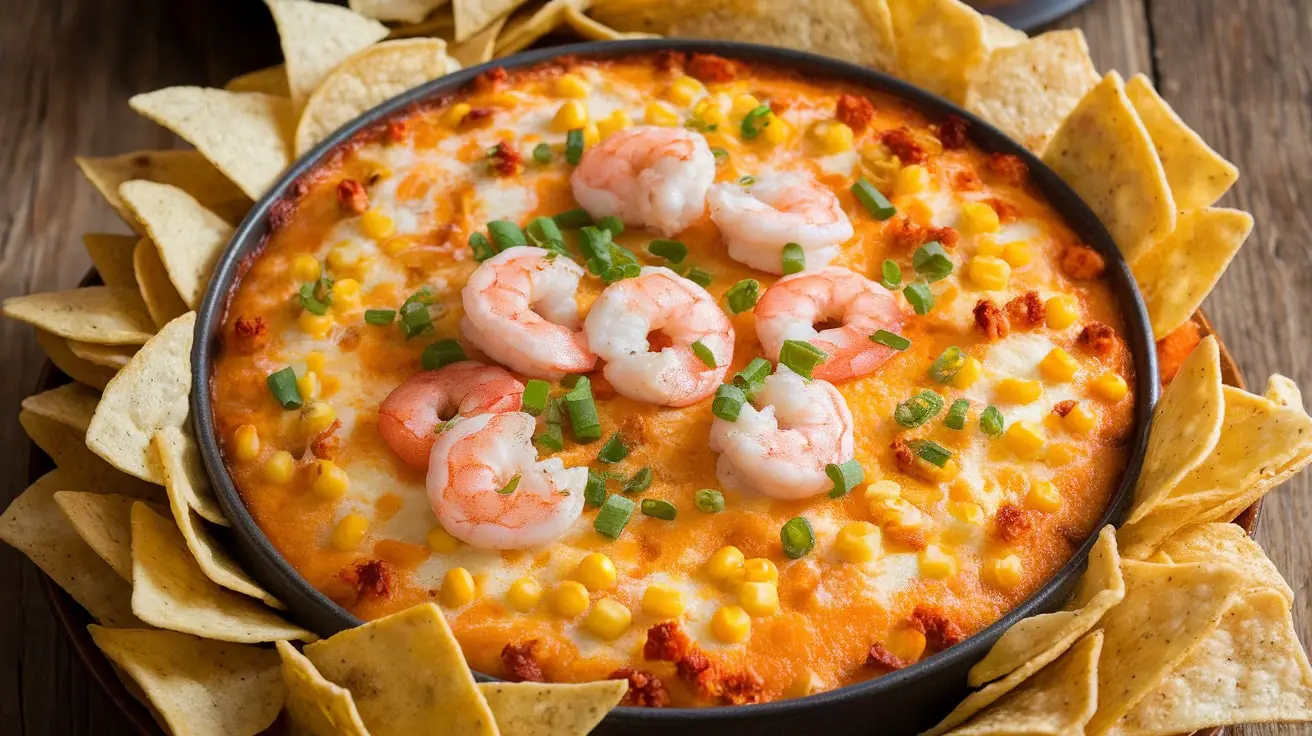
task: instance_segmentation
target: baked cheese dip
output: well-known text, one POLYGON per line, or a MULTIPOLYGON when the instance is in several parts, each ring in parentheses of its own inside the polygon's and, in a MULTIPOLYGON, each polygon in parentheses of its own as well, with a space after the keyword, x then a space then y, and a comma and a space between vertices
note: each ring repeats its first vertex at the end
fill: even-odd
POLYGON ((939 652, 995 621, 1044 584, 1094 530, 1123 474, 1133 411, 1133 363, 1101 257, 1081 242, 1032 185, 1021 159, 976 149, 964 119, 931 120, 896 97, 779 68, 670 53, 607 60, 566 59, 516 71, 487 71, 457 95, 407 110, 346 143, 275 208, 272 231, 230 298, 211 392, 225 460, 246 504, 275 547, 309 583, 366 620, 432 599, 442 606, 472 668, 507 679, 561 681, 629 678, 628 704, 692 706, 753 703, 803 696, 879 676, 939 652))

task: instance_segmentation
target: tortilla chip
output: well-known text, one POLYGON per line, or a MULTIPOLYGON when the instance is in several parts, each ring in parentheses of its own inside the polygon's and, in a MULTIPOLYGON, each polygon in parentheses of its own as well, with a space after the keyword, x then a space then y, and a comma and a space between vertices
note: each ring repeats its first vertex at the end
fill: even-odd
POLYGON ((383 39, 388 33, 386 26, 342 7, 305 0, 265 0, 272 14, 280 38, 293 111, 301 110, 311 94, 322 82, 332 69, 355 53, 383 39))
POLYGON ((0 519, 0 539, 26 555, 97 620, 109 626, 131 626, 140 624, 130 605, 131 589, 90 546, 85 543, 60 510, 54 499, 55 493, 72 486, 63 471, 57 470, 43 476, 11 502, 0 519))
POLYGON ((1143 123, 1158 154, 1177 208, 1183 212, 1209 207, 1217 202, 1239 178, 1239 170, 1209 147, 1205 141, 1185 123, 1157 93, 1146 76, 1139 73, 1126 82, 1126 93, 1143 123))
POLYGON ((1272 590, 1234 601, 1219 624, 1193 652, 1111 730, 1121 736, 1149 736, 1188 733, 1228 724, 1312 720, 1312 671, 1293 624, 1286 599, 1272 590))
POLYGON ((1148 134, 1126 95, 1121 77, 1114 71, 1109 73, 1083 97, 1057 130, 1043 153, 1043 161, 1074 189, 1100 219, 1126 258, 1132 262, 1151 244, 1174 230, 1177 209, 1161 164, 1148 134))
POLYGON ((591 0, 550 0, 536 9, 527 9, 511 16, 495 45, 495 57, 499 58, 514 54, 527 48, 540 39, 563 25, 565 21, 564 11, 571 6, 583 11, 591 4, 591 0))
POLYGON ((580 37, 587 40, 599 41, 616 40, 628 38, 644 38, 659 37, 654 34, 638 33, 625 33, 605 25, 588 16, 583 12, 569 6, 564 13, 564 22, 580 37))
POLYGON ((253 200, 259 199, 293 159, 290 142, 295 118, 288 98, 253 92, 240 92, 185 86, 179 86, 136 95, 129 100, 130 106, 139 113, 173 132, 195 146, 203 156, 253 200))
POLYGON ((21 409, 85 432, 93 415, 100 396, 98 392, 76 383, 72 383, 26 397, 22 402, 21 409))
POLYGON ((312 633, 290 624, 263 604, 223 588, 208 579, 189 551, 182 534, 171 520, 156 513, 143 503, 136 503, 131 511, 133 572, 132 581, 132 610, 143 621, 155 626, 223 641, 251 643, 291 639, 312 640, 312 633))
POLYGON ((239 223, 253 205, 252 198, 245 194, 201 153, 195 150, 144 150, 107 158, 75 157, 75 161, 85 176, 131 228, 141 234, 145 233, 124 206, 118 194, 119 187, 128 180, 144 180, 174 186, 188 193, 204 206, 232 224, 239 223))
POLYGON ((954 736, 1011 736, 1015 734, 1063 736, 1083 732, 1083 727, 1093 715, 1096 704, 1099 661, 1103 640, 1103 632, 1095 630, 1081 639, 1068 651, 961 727, 952 732, 954 736))
POLYGON ((1242 572, 1247 584, 1246 592, 1257 594, 1270 590, 1279 593, 1292 606, 1295 593, 1260 546, 1240 527, 1231 523, 1211 523, 1190 526, 1182 529, 1164 542, 1157 552, 1163 561, 1175 563, 1214 562, 1230 564, 1242 572))
POLYGON ((101 345, 76 341, 66 341, 71 352, 76 356, 98 366, 102 366, 116 371, 126 366, 132 356, 138 351, 138 346, 126 345, 101 345))
POLYGON ((1151 245, 1131 266, 1145 302, 1154 334, 1163 337, 1190 320, 1218 281, 1252 230, 1253 218, 1249 213, 1232 209, 1207 208, 1179 214, 1175 231, 1151 245))
POLYGON ((156 244, 149 238, 141 238, 134 249, 133 262, 140 293, 153 320, 161 327, 188 312, 189 308, 171 281, 156 244))
POLYGON ((256 92, 284 97, 290 97, 290 90, 285 67, 281 64, 267 67, 243 74, 231 79, 224 85, 224 89, 233 92, 256 92))
POLYGON ((352 11, 363 16, 383 21, 396 21, 406 23, 417 24, 423 21, 437 8, 447 5, 450 0, 350 0, 349 6, 352 11))
POLYGON ((86 444, 92 451, 122 471, 153 483, 163 484, 162 474, 154 460, 149 441, 154 432, 165 427, 184 428, 188 419, 191 378, 190 354, 196 313, 189 313, 169 323, 159 331, 109 383, 86 432, 86 444))
POLYGON ((75 381, 97 389, 103 389, 114 376, 116 371, 90 362, 75 355, 72 351, 67 340, 44 330, 36 329, 35 334, 36 340, 41 349, 57 368, 75 381))
POLYGON ((167 631, 135 629, 107 629, 92 625, 88 629, 97 645, 142 690, 148 704, 162 719, 171 733, 192 736, 224 736, 261 733, 275 721, 285 697, 276 654, 271 649, 208 640, 167 631))
POLYGON ((185 192, 175 187, 143 181, 130 181, 120 187, 120 195, 133 214, 144 226, 151 240, 155 243, 170 280, 190 309, 199 307, 216 261, 233 232, 232 227, 185 192))
POLYGON ((88 233, 83 235, 83 244, 95 268, 105 285, 115 287, 136 288, 137 284, 133 268, 132 256, 137 240, 137 236, 99 233, 88 233))
POLYGON ((1056 130, 1085 94, 1099 79, 1082 32, 1076 29, 1051 31, 1013 46, 994 51, 966 93, 965 106, 1033 151, 1041 153, 1056 130))
POLYGON ((914 84, 957 103, 964 102, 969 81, 987 59, 986 27, 981 14, 958 0, 889 0, 898 59, 898 75, 914 84))
POLYGON ((151 438, 153 457, 161 463, 160 469, 171 501, 176 498, 209 522, 223 526, 230 526, 230 521, 226 518, 211 487, 196 443, 182 428, 169 426, 155 432, 151 438))
POLYGON ((425 19, 417 23, 394 25, 390 28, 389 39, 431 36, 440 37, 450 42, 454 34, 454 19, 449 4, 432 13, 425 19))
POLYGON ((291 720, 300 731, 311 736, 371 736, 365 727, 349 691, 330 682, 322 676, 310 661, 286 641, 277 641, 276 646, 282 661, 281 672, 287 695, 285 707, 291 720))
POLYGON ((370 47, 349 58, 330 73, 309 99, 296 131, 296 155, 302 155, 335 130, 377 105, 407 90, 453 71, 456 63, 445 54, 446 44, 441 39, 417 38, 382 42, 370 47))
POLYGON ((1025 32, 1011 27, 1002 21, 990 15, 982 15, 984 25, 985 37, 985 45, 992 51, 1017 45, 1026 41, 1029 37, 1025 32))
POLYGON ((439 608, 429 602, 367 623, 305 647, 304 653, 327 679, 350 690, 365 724, 375 734, 443 733, 496 735, 496 723, 439 608))
POLYGON ((54 500, 82 540, 122 578, 130 583, 132 572, 130 510, 137 499, 124 495, 68 491, 59 491, 54 494, 54 500))
POLYGON ((144 344, 155 333, 155 326, 136 289, 102 286, 93 286, 58 292, 51 292, 16 296, 5 299, 0 310, 4 315, 68 339, 101 344, 144 344))
POLYGON ((20 412, 19 419, 25 431, 36 445, 49 456, 61 470, 61 476, 67 480, 69 488, 86 489, 106 493, 116 493, 144 499, 163 500, 162 488, 121 472, 90 451, 85 444, 85 428, 62 423, 25 410, 20 412))
POLYGON ((1305 411, 1301 390, 1293 380, 1280 374, 1273 374, 1268 380, 1266 389, 1263 396, 1283 407, 1292 408, 1305 411))
POLYGON ((507 17, 510 13, 524 4, 527 0, 452 0, 454 27, 454 42, 467 41, 484 30, 496 19, 507 17))
POLYGON ((475 66, 489 61, 493 58, 495 45, 497 39, 506 22, 506 18, 502 17, 493 21, 484 29, 465 41, 456 43, 450 46, 450 56, 454 59, 463 67, 475 66))
POLYGON ((478 685, 494 716, 501 736, 587 736, 619 702, 628 690, 627 680, 604 680, 587 683, 569 684, 487 682, 478 685))
POLYGON ((1225 409, 1219 355, 1219 342, 1209 334, 1194 350, 1182 365, 1176 376, 1164 390, 1155 410, 1152 430, 1127 523, 1131 523, 1143 518, 1161 503, 1185 475, 1202 463, 1216 444, 1222 430, 1225 409))

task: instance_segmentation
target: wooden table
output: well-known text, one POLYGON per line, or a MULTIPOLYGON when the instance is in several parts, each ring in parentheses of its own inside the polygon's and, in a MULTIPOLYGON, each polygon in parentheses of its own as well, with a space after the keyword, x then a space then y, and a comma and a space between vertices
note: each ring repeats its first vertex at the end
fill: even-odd
MULTIPOLYGON (((1099 68, 1148 74, 1179 113, 1244 173, 1224 204, 1251 210, 1257 222, 1253 235, 1206 306, 1250 382, 1259 388, 1271 372, 1280 371, 1312 387, 1312 216, 1306 208, 1312 201, 1312 58, 1312 5, 1302 0, 1097 0, 1058 25, 1084 28, 1099 68)), ((79 237, 89 231, 127 232, 125 227, 80 176, 70 159, 76 154, 104 155, 177 145, 171 135, 129 111, 129 95, 174 84, 220 84, 231 75, 276 61, 276 45, 265 13, 253 2, 214 3, 243 7, 240 19, 224 15, 202 22, 174 13, 181 0, 10 0, 0 31, 0 225, 0 296, 73 287, 90 266, 79 237)), ((107 699, 87 677, 51 620, 34 565, 0 544, 0 732, 34 735, 129 734, 129 730, 107 699)), ((1312 534, 1312 504, 1307 499, 1312 474, 1304 474, 1267 499, 1257 537, 1299 595, 1295 616, 1303 642, 1312 642, 1312 534)), ((0 505, 24 489, 26 440, 16 419, 20 401, 34 383, 43 361, 28 327, 0 319, 0 440, 5 465, 0 475, 0 505)), ((1249 726, 1235 730, 1244 736, 1305 733, 1300 726, 1249 726)))

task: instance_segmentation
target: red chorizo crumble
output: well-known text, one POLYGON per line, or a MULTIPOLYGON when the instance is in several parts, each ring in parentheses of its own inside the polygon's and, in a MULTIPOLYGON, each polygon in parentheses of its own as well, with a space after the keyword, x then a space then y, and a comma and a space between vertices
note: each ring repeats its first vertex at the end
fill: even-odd
POLYGON ((481 93, 496 91, 508 78, 508 74, 504 68, 500 67, 495 67, 486 70, 477 76, 473 82, 473 87, 476 92, 481 93))
POLYGON ((658 53, 655 58, 655 65, 658 71, 667 74, 682 70, 687 60, 687 55, 683 52, 667 50, 658 53))
POLYGON ((511 176, 517 174, 522 169, 522 159, 520 154, 514 146, 505 141, 501 141, 496 144, 489 153, 488 160, 492 169, 500 176, 511 176))
POLYGON ((391 119, 387 121, 385 129, 385 140, 389 143, 399 143, 405 140, 408 133, 408 121, 405 119, 391 119))
POLYGON ((1045 315, 1044 305, 1036 291, 1028 291, 1022 295, 1015 297, 1006 304, 1006 314, 1010 325, 1020 328, 1034 328, 1040 326, 1044 323, 1045 315))
POLYGON ((362 215, 369 207, 369 196, 363 184, 356 179, 344 179, 338 184, 336 192, 339 206, 342 212, 351 215, 362 215))
POLYGON ((910 471, 914 464, 915 456, 910 447, 903 439, 896 439, 891 445, 898 468, 904 472, 910 471))
POLYGON ((999 198, 994 197, 986 200, 987 204, 991 206, 997 214, 1000 222, 1004 224, 1015 221, 1020 218, 1020 209, 1011 203, 999 198))
POLYGON ((891 543, 896 544, 915 550, 923 550, 927 547, 929 542, 926 529, 922 527, 909 527, 891 526, 882 530, 883 538, 891 543))
POLYGON ((503 648, 500 655, 507 680, 513 682, 541 682, 545 681, 540 667, 535 657, 538 641, 534 638, 518 644, 508 642, 503 648))
POLYGON ((687 650, 691 642, 676 622, 661 622, 649 628, 644 646, 644 658, 650 661, 665 661, 674 662, 680 659, 687 650))
POLYGON ((911 626, 926 636, 926 650, 935 652, 943 650, 964 640, 965 634, 959 626, 949 619, 939 610, 922 605, 918 605, 914 610, 909 621, 911 626))
POLYGON ((965 147, 968 141, 969 122, 959 116, 947 115, 938 127, 938 138, 945 149, 960 149, 965 147))
POLYGON ((869 99, 863 96, 844 93, 838 97, 835 114, 839 122, 846 124, 854 131, 860 131, 865 129, 875 116, 875 108, 869 99))
POLYGON ((1163 385, 1168 384, 1177 374, 1184 362, 1202 340, 1201 330, 1196 322, 1188 321, 1168 334, 1157 342, 1156 348, 1158 359, 1160 378, 1163 385))
POLYGON ((1011 184, 1019 186, 1025 184, 1028 177, 1028 168, 1024 161, 1014 154, 992 153, 988 160, 988 167, 991 174, 1011 184))
POLYGON ((663 622, 649 628, 643 652, 646 660, 673 662, 680 679, 698 691, 702 696, 732 704, 760 702, 764 683, 751 669, 728 671, 716 666, 684 633, 677 622, 663 622))
POLYGON ((251 354, 261 349, 268 343, 270 336, 268 325, 262 316, 239 316, 234 323, 235 345, 238 350, 245 354, 251 354))
POLYGON ((670 704, 670 697, 663 683, 649 672, 628 667, 621 667, 609 675, 608 679, 624 679, 628 681, 629 687, 621 702, 622 705, 659 708, 666 707, 670 704))
MULTIPOLYGON (((983 188, 983 183, 976 172, 971 169, 959 169, 953 173, 953 187, 958 190, 963 191, 977 191, 983 188)), ((1001 220, 1001 212, 999 216, 1001 220)))
POLYGON ((718 55, 693 53, 689 58, 686 65, 687 74, 705 83, 719 83, 732 81, 736 75, 734 63, 727 59, 718 55))
POLYGON ((1013 504, 1005 504, 998 509, 995 516, 994 527, 996 535, 1005 542, 1014 543, 1028 535, 1032 527, 1032 521, 1027 511, 1013 504))
POLYGON ((372 598, 380 600, 388 599, 396 584, 396 571, 391 564, 383 560, 368 560, 344 569, 339 573, 339 577, 354 588, 358 598, 372 598))
POLYGON ((492 108, 480 107, 472 109, 463 116, 459 124, 461 128, 468 129, 482 127, 490 125, 495 111, 492 108))
POLYGON ((946 249, 953 249, 959 242, 959 234, 955 229, 946 226, 935 228, 924 227, 913 222, 905 216, 900 216, 889 227, 887 232, 892 241, 894 248, 903 251, 911 251, 931 241, 937 241, 946 249))
POLYGON ((1105 271, 1105 261, 1101 255, 1091 248, 1080 245, 1070 245, 1065 248, 1060 257, 1059 265, 1063 273, 1072 279, 1081 280, 1089 280, 1101 277, 1105 271))
POLYGON ((769 100, 767 104, 773 114, 777 116, 786 112, 793 104, 793 100, 774 97, 769 100))
POLYGON ((764 683, 760 676, 751 670, 747 669, 722 674, 718 682, 718 696, 720 700, 729 705, 741 705, 762 702, 764 683))
POLYGON ((1096 355, 1106 356, 1112 353, 1116 345, 1115 333, 1111 327, 1103 323, 1094 321, 1086 325, 1077 338, 1077 343, 1086 350, 1096 355))
POLYGON ((999 307, 989 299, 981 299, 977 303, 973 311, 976 324, 989 340, 998 340, 1004 338, 1009 334, 1010 328, 1007 318, 999 307))
POLYGON ((914 136, 909 129, 904 126, 899 128, 883 131, 880 135, 880 140, 893 154, 897 156, 902 164, 919 164, 927 160, 928 156, 927 152, 923 146, 915 140, 914 136))
POLYGON ((334 419, 331 425, 326 429, 318 434, 311 443, 309 449, 312 455, 317 458, 327 460, 332 460, 336 458, 340 445, 340 439, 336 433, 342 426, 341 419, 334 419))
POLYGON ((1060 417, 1064 417, 1071 413, 1078 404, 1077 400, 1066 400, 1056 403, 1053 407, 1053 413, 1060 417))
POLYGON ((886 649, 880 642, 875 642, 870 647, 865 665, 886 673, 906 667, 906 663, 886 649))

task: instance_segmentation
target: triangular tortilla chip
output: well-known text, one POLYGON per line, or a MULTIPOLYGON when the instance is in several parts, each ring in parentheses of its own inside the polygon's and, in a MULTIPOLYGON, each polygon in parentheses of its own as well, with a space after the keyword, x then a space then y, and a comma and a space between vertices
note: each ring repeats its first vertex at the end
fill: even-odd
POLYGON ((419 22, 415 23, 403 23, 392 26, 388 38, 392 39, 425 36, 438 37, 449 41, 453 41, 454 31, 454 23, 453 12, 449 5, 438 9, 419 22))
POLYGON ((166 427, 154 433, 151 440, 154 456, 162 463, 160 467, 170 499, 177 498, 207 521, 222 526, 230 526, 230 522, 226 517, 211 487, 196 443, 188 434, 178 427, 166 427))
POLYGON ((496 19, 507 17, 513 11, 524 4, 527 0, 452 0, 454 24, 454 42, 463 42, 481 32, 496 19))
POLYGON ((142 499, 160 500, 164 498, 162 488, 121 472, 90 451, 85 442, 85 430, 23 410, 19 415, 20 423, 33 442, 60 467, 62 477, 66 479, 70 488, 87 489, 103 493, 116 493, 142 499))
POLYGON ((1159 96, 1146 76, 1139 73, 1126 82, 1126 92, 1152 140, 1160 159, 1177 208, 1184 212, 1209 207, 1216 203, 1240 177, 1238 169, 1208 146, 1200 136, 1186 125, 1165 101, 1159 96))
POLYGON ((134 110, 188 141, 252 200, 259 199, 292 161, 291 134, 295 118, 288 98, 252 92, 239 92, 183 86, 162 89, 132 97, 128 102, 134 110))
POLYGON ((29 396, 22 401, 21 409, 74 428, 85 434, 100 398, 100 393, 79 384, 71 383, 29 396))
POLYGON ((98 366, 109 368, 116 371, 126 366, 139 347, 131 345, 104 345, 74 341, 66 341, 70 350, 75 356, 98 366))
POLYGON ((41 349, 56 367, 75 381, 97 389, 103 389, 117 372, 115 370, 94 364, 74 354, 71 350, 68 341, 59 336, 41 329, 35 329, 36 340, 41 349))
POLYGON ((215 641, 167 631, 135 629, 108 629, 92 625, 88 628, 96 644, 116 666, 139 686, 148 704, 162 719, 171 733, 192 736, 224 736, 261 733, 274 723, 285 697, 276 653, 270 649, 215 641))
POLYGON ((144 226, 150 238, 155 244, 172 284, 190 308, 198 307, 206 289, 215 263, 232 234, 232 227, 221 218, 203 207, 192 197, 178 188, 146 181, 130 181, 120 186, 120 195, 133 214, 144 226))
POLYGON ((523 50, 562 25, 565 21, 564 12, 570 7, 585 9, 590 4, 590 0, 550 0, 536 9, 524 11, 511 16, 495 44, 495 56, 499 58, 513 54, 523 50))
POLYGON ((267 67, 243 74, 231 79, 224 85, 224 89, 233 92, 256 92, 285 97, 290 97, 290 91, 285 67, 281 64, 267 67))
POLYGON ((1017 45, 1026 41, 1029 37, 1025 32, 1011 27, 1002 21, 990 15, 983 15, 982 18, 984 26, 986 47, 992 51, 1017 45))
POLYGON ((494 716, 501 736, 587 736, 619 702, 628 690, 627 680, 603 680, 578 684, 489 682, 478 685, 494 716))
POLYGON ((1089 206, 1100 219, 1126 258, 1132 262, 1151 244, 1175 229, 1176 206, 1152 141, 1126 95, 1121 77, 1114 71, 1109 73, 1084 96, 1059 127, 1043 153, 1043 159, 1089 206))
POLYGON ((495 20, 484 29, 465 41, 452 44, 449 48, 449 55, 464 67, 475 66, 489 61, 493 58, 496 41, 506 21, 504 17, 495 20))
POLYGON ((88 233, 83 235, 83 244, 95 268, 105 285, 113 287, 136 288, 137 284, 133 269, 132 256, 137 240, 137 236, 99 233, 88 233))
POLYGON ((334 67, 358 51, 386 37, 389 29, 382 24, 339 6, 307 0, 265 0, 273 16, 279 34, 293 110, 300 111, 311 94, 334 67))
POLYGON ((982 16, 972 8, 958 0, 889 0, 898 60, 898 75, 914 84, 957 103, 963 102, 969 82, 986 60, 988 52, 986 27, 982 16))
POLYGON ((188 312, 189 308, 173 284, 155 243, 149 238, 141 238, 137 243, 133 255, 134 270, 141 295, 153 320, 161 327, 188 312))
POLYGON ((1295 593, 1260 546, 1238 525, 1230 523, 1209 523, 1185 527, 1165 541, 1158 550, 1152 561, 1164 561, 1176 563, 1214 562, 1230 564, 1243 573, 1247 584, 1246 593, 1258 594, 1269 589, 1278 593, 1292 606, 1295 593))
POLYGON ((138 224, 124 206, 118 194, 119 187, 125 182, 133 180, 145 180, 174 186, 188 193, 203 205, 231 224, 239 223, 252 206, 252 200, 197 150, 143 150, 106 158, 75 157, 75 161, 86 177, 131 228, 142 234, 138 224))
POLYGON ((350 0, 349 5, 352 11, 366 17, 384 21, 393 21, 414 24, 424 21, 434 10, 447 4, 451 0, 350 0))
POLYGON ((117 494, 59 491, 54 494, 54 500, 83 541, 123 579, 130 582, 132 573, 130 515, 132 505, 138 500, 131 497, 117 494))
POLYGON ((350 692, 332 683, 323 677, 309 660, 286 641, 275 643, 282 660, 281 671, 287 694, 285 707, 296 728, 310 736, 371 736, 361 719, 350 692))
POLYGON ((1146 306, 1154 335, 1161 339, 1191 319, 1218 281, 1252 230, 1253 218, 1249 213, 1237 210, 1210 208, 1184 212, 1178 215, 1175 231, 1150 246, 1131 265, 1146 306))
POLYGON ((1280 374, 1274 374, 1269 377, 1263 396, 1283 407, 1296 409, 1305 411, 1301 390, 1293 380, 1280 374))
POLYGON ((155 333, 155 326, 136 289, 102 286, 91 286, 66 291, 41 293, 10 297, 4 300, 2 310, 4 315, 68 339, 105 344, 143 344, 155 333))
MULTIPOLYGON (((570 7, 565 10, 564 19, 565 23, 580 37, 589 40, 603 41, 630 38, 650 38, 659 37, 654 34, 638 33, 626 33, 607 26, 588 16, 585 12, 570 7)), ((470 39, 471 43, 479 37, 485 35, 487 28, 477 36, 470 39)), ((452 55, 460 61, 461 57, 453 50, 452 55)), ((462 59, 462 64, 468 65, 462 59)))

